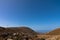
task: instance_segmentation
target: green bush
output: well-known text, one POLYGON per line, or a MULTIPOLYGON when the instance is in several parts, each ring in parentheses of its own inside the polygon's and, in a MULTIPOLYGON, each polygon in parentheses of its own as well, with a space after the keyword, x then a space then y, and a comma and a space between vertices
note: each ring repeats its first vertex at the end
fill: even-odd
POLYGON ((46 40, 43 38, 39 39, 42 40, 46 40))

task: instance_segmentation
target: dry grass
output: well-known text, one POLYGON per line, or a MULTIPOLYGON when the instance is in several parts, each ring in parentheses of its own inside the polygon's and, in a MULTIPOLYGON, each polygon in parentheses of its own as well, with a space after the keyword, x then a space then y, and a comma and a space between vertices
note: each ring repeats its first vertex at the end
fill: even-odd
POLYGON ((60 40, 60 35, 38 35, 38 38, 44 38, 46 40, 60 40))

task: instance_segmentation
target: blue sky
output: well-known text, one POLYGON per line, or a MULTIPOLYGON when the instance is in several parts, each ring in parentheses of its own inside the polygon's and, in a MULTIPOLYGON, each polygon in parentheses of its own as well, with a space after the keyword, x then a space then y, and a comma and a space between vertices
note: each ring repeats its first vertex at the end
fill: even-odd
POLYGON ((0 0, 0 26, 2 26, 6 27, 7 25, 12 27, 15 26, 27 26, 35 30, 51 30, 57 28, 59 28, 60 26, 60 1, 58 0, 0 0))

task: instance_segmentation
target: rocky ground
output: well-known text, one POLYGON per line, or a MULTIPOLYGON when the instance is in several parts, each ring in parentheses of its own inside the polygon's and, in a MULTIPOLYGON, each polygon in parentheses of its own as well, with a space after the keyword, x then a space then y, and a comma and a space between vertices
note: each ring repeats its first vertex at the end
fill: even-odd
POLYGON ((6 28, 0 27, 0 40, 36 40, 37 38, 37 32, 36 32, 33 30, 27 27, 23 27, 13 28, 6 28))
POLYGON ((0 40, 35 40, 36 37, 37 39, 36 35, 33 35, 29 34, 29 35, 26 33, 20 32, 22 33, 2 33, 0 36, 0 40))

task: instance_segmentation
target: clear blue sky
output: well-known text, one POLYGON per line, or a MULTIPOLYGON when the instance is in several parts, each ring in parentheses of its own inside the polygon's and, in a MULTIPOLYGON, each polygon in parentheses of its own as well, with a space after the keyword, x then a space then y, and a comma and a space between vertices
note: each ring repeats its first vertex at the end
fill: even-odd
POLYGON ((54 29, 58 27, 60 27, 60 1, 58 0, 0 0, 0 26, 7 26, 7 25, 12 27, 13 26, 27 26, 35 30, 49 30, 54 29))

